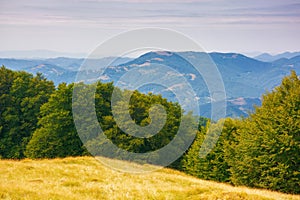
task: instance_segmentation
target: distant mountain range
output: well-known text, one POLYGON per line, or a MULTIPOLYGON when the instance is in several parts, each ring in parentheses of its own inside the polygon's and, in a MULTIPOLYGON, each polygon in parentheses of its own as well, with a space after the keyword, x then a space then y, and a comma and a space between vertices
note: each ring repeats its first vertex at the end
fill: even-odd
MULTIPOLYGON (((227 99, 227 117, 236 117, 245 116, 253 109, 253 105, 261 105, 260 99, 262 94, 273 89, 276 86, 280 84, 283 77, 289 74, 292 69, 300 75, 300 55, 290 58, 281 58, 271 62, 265 62, 235 53, 210 53, 209 55, 216 65, 222 77, 225 87, 227 99)), ((129 58, 106 58, 89 60, 88 64, 92 73, 95 74, 95 80, 99 79, 104 82, 114 81, 116 83, 125 74, 133 69, 145 73, 150 73, 154 76, 159 71, 151 70, 151 66, 160 65, 164 65, 173 69, 191 85, 199 97, 200 109, 200 115, 210 117, 211 100, 210 95, 204 80, 186 60, 181 57, 188 57, 193 58, 195 62, 203 63, 205 54, 201 52, 149 52, 135 59, 129 58), (115 60, 109 67, 103 65, 112 59, 115 60), (101 70, 101 76, 98 75, 101 70)), ((81 65, 86 60, 78 58, 70 58, 58 57, 60 58, 42 59, 0 59, 0 64, 14 70, 24 70, 34 74, 38 72, 43 73, 46 78, 54 81, 56 85, 62 82, 70 83, 75 81, 77 73, 81 65)), ((161 88, 151 85, 140 88, 139 90, 146 93, 151 92, 156 93, 160 93, 165 97, 172 101, 177 101, 176 96, 165 88, 161 88)), ((133 81, 142 78, 138 75, 135 77, 130 77, 133 81)))
POLYGON ((42 59, 58 57, 63 57, 82 58, 87 56, 87 54, 85 53, 71 53, 61 52, 48 50, 44 50, 40 49, 42 50, 27 50, 21 51, 23 50, 15 51, 0 51, 0 57, 3 58, 17 58, 22 59, 24 58, 29 59, 27 58, 36 59, 42 59))
POLYGON ((300 55, 300 52, 286 52, 279 54, 275 55, 267 54, 269 53, 264 53, 254 57, 255 59, 266 62, 271 62, 275 61, 279 59, 289 59, 300 55))
MULTIPOLYGON (((58 58, 38 59, 26 59, 0 58, 0 65, 3 65, 13 70, 23 70, 35 74, 39 72, 43 74, 47 78, 53 81, 57 85, 62 82, 70 83, 75 81, 76 75, 80 67, 86 60, 82 58, 76 58, 56 57, 58 58)), ((88 63, 89 63, 90 67, 94 69, 99 69, 103 68, 106 63, 110 60, 114 60, 113 64, 117 65, 132 60, 132 58, 128 58, 126 57, 122 58, 112 57, 106 57, 99 59, 90 59, 88 63)))

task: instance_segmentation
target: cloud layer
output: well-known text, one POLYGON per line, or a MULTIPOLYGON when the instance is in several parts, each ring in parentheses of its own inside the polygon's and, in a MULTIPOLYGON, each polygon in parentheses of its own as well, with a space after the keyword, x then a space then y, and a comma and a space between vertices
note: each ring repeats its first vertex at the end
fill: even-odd
MULTIPOLYGON (((288 37, 294 37, 299 34, 300 14, 300 3, 296 0, 269 0, 265 1, 257 0, 251 1, 229 0, 218 0, 214 1, 204 0, 194 1, 148 0, 144 1, 132 0, 115 0, 111 1, 93 0, 67 0, 63 1, 55 0, 50 1, 28 0, 21 1, 13 0, 4 0, 0 2, 0 31, 2 31, 2 36, 0 40, 4 44, 8 45, 7 41, 11 41, 11 45, 10 49, 24 49, 20 42, 30 35, 34 36, 37 35, 37 41, 30 39, 32 43, 28 48, 47 48, 48 43, 42 42, 39 47, 38 42, 43 37, 47 37, 47 29, 49 36, 54 34, 59 43, 67 45, 60 41, 60 37, 64 38, 69 34, 79 43, 86 40, 83 38, 97 35, 104 38, 111 34, 117 34, 118 32, 134 28, 149 27, 160 27, 176 29, 192 36, 198 35, 202 33, 207 35, 196 37, 196 40, 207 40, 217 31, 216 38, 223 34, 225 36, 234 32, 244 34, 237 37, 232 42, 243 43, 242 39, 249 36, 244 31, 250 31, 252 36, 260 35, 264 32, 273 31, 279 31, 283 38, 288 37), (18 34, 8 34, 13 31, 22 32, 26 35, 21 36, 18 34), (79 32, 74 34, 74 29, 79 32)), ((61 50, 64 48, 69 51, 71 47, 74 51, 85 50, 89 50, 90 43, 86 44, 81 44, 82 48, 74 49, 74 45, 69 45, 69 47, 56 47, 53 43, 52 47, 61 50)), ((207 41, 209 49, 213 49, 218 50, 213 41, 207 41)), ((293 44, 288 40, 284 50, 294 49, 293 44)), ((269 41, 274 41, 278 34, 273 35, 271 32, 269 41)), ((219 41, 219 50, 226 49, 223 44, 219 41)), ((0 49, 10 48, 1 46, 0 49)), ((94 37, 95 42, 100 41, 94 37)), ((238 48, 237 44, 232 46, 238 48)), ((233 38, 229 36, 228 39, 233 38)))

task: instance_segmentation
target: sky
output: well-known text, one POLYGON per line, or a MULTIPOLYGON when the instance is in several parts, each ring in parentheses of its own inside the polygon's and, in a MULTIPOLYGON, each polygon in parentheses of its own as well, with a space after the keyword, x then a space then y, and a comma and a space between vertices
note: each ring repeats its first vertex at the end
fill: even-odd
POLYGON ((204 50, 208 51, 249 53, 258 52, 279 53, 287 51, 300 51, 300 0, 294 0, 185 0, 151 0, 140 1, 136 0, 114 0, 110 1, 90 0, 0 0, 0 51, 45 49, 55 51, 74 53, 86 53, 90 52, 103 42, 116 35, 133 29, 155 27, 171 29, 182 33, 196 41, 204 50))

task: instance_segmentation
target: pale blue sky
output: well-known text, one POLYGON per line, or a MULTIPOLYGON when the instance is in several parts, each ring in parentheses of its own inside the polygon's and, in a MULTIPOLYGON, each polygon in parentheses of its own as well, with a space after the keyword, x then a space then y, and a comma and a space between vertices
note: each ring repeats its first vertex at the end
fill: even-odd
POLYGON ((161 0, 146 1, 130 0, 115 0, 111 1, 93 0, 17 0, 0 0, 0 51, 11 50, 22 50, 45 49, 66 52, 89 52, 102 42, 121 32, 137 28, 150 27, 170 28, 183 33, 197 41, 206 51, 234 52, 250 52, 255 51, 275 53, 286 51, 299 51, 300 37, 300 0, 254 0, 250 1, 238 0, 194 0, 181 1, 161 0))

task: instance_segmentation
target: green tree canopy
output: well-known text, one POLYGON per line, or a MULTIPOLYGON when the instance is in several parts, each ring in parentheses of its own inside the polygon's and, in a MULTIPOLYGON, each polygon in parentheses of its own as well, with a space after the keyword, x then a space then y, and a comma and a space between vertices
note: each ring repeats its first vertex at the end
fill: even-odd
POLYGON ((26 151, 26 156, 32 158, 50 158, 72 156, 78 156, 83 154, 85 150, 80 139, 77 134, 73 119, 72 110, 72 100, 73 84, 67 85, 63 83, 58 86, 56 91, 51 95, 48 102, 44 104, 41 108, 41 117, 38 123, 40 127, 35 131, 30 141, 27 146, 26 151))
POLYGON ((230 177, 229 166, 227 157, 228 153, 227 152, 229 149, 225 147, 230 145, 234 140, 236 132, 238 125, 238 120, 234 120, 229 118, 220 120, 216 123, 211 123, 209 120, 201 118, 200 121, 199 131, 197 135, 196 139, 184 157, 183 164, 183 170, 188 173, 203 179, 209 180, 213 180, 223 182, 230 182, 230 177), (200 154, 200 148, 208 148, 212 150, 203 158, 200 154), (217 140, 215 145, 211 142, 217 140), (206 139, 207 144, 204 144, 204 139, 206 139))
POLYGON ((47 81, 40 73, 35 76, 22 71, 20 72, 14 72, 2 66, 0 69, 0 142, 0 157, 7 158, 23 158, 25 148, 37 126, 37 122, 40 112, 41 105, 48 101, 49 96, 55 89, 52 81, 47 81))
POLYGON ((231 178, 232 182, 237 185, 246 185, 254 187, 265 188, 292 193, 300 193, 300 103, 300 81, 295 72, 292 71, 290 76, 284 78, 280 86, 276 87, 273 91, 263 96, 262 106, 256 108, 255 112, 248 118, 244 120, 237 137, 238 143, 233 147, 234 151, 230 161, 232 177, 231 178))

